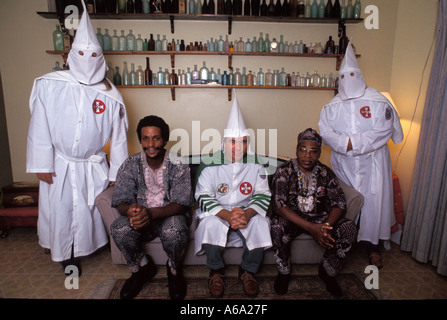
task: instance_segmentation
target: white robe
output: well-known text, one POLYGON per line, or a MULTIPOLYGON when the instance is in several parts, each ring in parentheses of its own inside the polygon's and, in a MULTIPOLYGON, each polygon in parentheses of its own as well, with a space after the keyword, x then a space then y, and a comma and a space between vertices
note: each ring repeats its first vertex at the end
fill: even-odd
POLYGON ((200 220, 194 236, 195 240, 195 254, 203 254, 202 244, 206 243, 223 247, 242 247, 242 241, 234 231, 229 232, 229 223, 223 219, 219 219, 217 223, 213 222, 218 212, 223 209, 230 210, 235 207, 250 208, 254 209, 258 214, 252 218, 246 228, 239 230, 246 240, 246 244, 249 250, 257 248, 268 248, 272 246, 270 231, 270 221, 266 215, 271 196, 268 184, 268 176, 264 167, 259 164, 249 163, 245 164, 239 163, 205 167, 201 172, 196 186, 195 197, 199 203, 199 207, 196 212, 196 217, 200 220), (199 198, 202 195, 208 197, 203 204, 199 198))
POLYGON ((358 241, 367 241, 377 245, 380 240, 390 240, 391 227, 395 222, 393 210, 393 192, 391 164, 389 150, 387 143, 391 139, 396 145, 403 140, 403 134, 398 114, 389 101, 375 89, 368 87, 365 93, 361 98, 346 100, 341 100, 338 94, 328 105, 323 107, 318 125, 320 133, 325 143, 331 147, 331 165, 338 178, 358 191, 364 196, 364 203, 360 217, 360 226, 358 236, 358 241), (346 152, 349 138, 352 144, 352 151, 346 152))
POLYGON ((105 91, 105 84, 99 84, 88 86, 81 84, 73 78, 69 71, 58 71, 43 76, 35 80, 30 99, 31 119, 28 132, 26 169, 28 173, 56 173, 52 185, 40 181, 38 227, 39 243, 42 247, 51 249, 52 261, 62 261, 70 258, 72 249, 75 257, 88 255, 107 243, 108 239, 101 216, 94 205, 95 197, 107 187, 109 181, 114 181, 119 167, 128 156, 127 137, 128 120, 124 104, 118 91, 113 85, 111 90, 105 91), (103 148, 110 140, 110 171, 103 148))

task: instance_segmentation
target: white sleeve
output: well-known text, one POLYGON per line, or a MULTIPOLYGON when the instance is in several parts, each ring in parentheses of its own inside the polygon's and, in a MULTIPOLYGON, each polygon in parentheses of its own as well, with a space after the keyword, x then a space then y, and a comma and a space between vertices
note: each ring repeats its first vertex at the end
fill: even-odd
POLYGON ((115 181, 118 170, 121 165, 128 157, 128 144, 127 139, 128 121, 127 114, 125 106, 117 102, 117 107, 113 116, 113 125, 112 134, 110 140, 110 160, 109 181, 115 181))
POLYGON ((46 96, 48 93, 47 82, 43 80, 35 80, 29 101, 29 105, 31 113, 31 118, 28 131, 26 157, 26 173, 49 173, 54 172, 54 152, 48 120, 46 106, 45 107, 46 96))
POLYGON ((195 198, 198 203, 199 209, 197 212, 198 218, 202 218, 206 216, 215 215, 220 211, 224 209, 215 196, 215 192, 214 179, 212 173, 210 169, 211 167, 207 167, 202 170, 198 179, 195 191, 195 198))
POLYGON ((318 124, 319 129, 319 133, 322 138, 324 143, 328 145, 333 151, 338 153, 345 154, 348 146, 349 136, 341 132, 337 131, 333 129, 333 124, 335 120, 336 115, 334 112, 335 107, 329 106, 324 106, 320 114, 320 118, 318 124))

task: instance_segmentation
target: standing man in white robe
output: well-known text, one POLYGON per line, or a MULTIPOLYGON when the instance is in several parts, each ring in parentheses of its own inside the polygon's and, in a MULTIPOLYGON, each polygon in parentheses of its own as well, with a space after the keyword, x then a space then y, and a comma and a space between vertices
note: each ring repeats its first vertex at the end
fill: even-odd
POLYGON ((393 191, 390 155, 387 143, 390 138, 396 145, 403 140, 403 133, 398 114, 389 100, 374 88, 367 87, 353 51, 351 44, 349 44, 339 72, 339 92, 322 110, 318 126, 323 141, 331 147, 331 165, 338 178, 364 195, 364 204, 360 215, 358 241, 363 241, 367 243, 370 263, 380 268, 383 264, 380 256, 379 241, 388 241, 391 237, 391 227, 395 222, 393 210, 393 191))
POLYGON ((234 92, 234 99, 232 108, 225 131, 223 141, 223 152, 219 151, 209 158, 205 158, 196 175, 196 182, 195 197, 198 202, 199 208, 196 212, 197 217, 200 221, 195 232, 195 254, 201 254, 205 253, 207 257, 206 265, 210 268, 208 285, 211 296, 220 297, 224 294, 225 285, 223 277, 224 273, 225 262, 222 255, 225 248, 230 246, 239 247, 243 246, 244 250, 239 271, 239 277, 242 283, 244 293, 250 297, 256 297, 258 293, 258 283, 254 276, 257 272, 262 262, 265 248, 271 247, 270 222, 266 215, 271 197, 268 182, 268 176, 263 165, 256 162, 256 155, 249 151, 249 134, 247 130, 234 92))
POLYGON ((127 131, 128 123, 125 105, 119 92, 105 76, 107 68, 102 51, 84 5, 84 9, 76 36, 69 54, 68 63, 70 70, 53 72, 36 79, 31 93, 30 102, 31 119, 28 132, 26 169, 28 173, 35 173, 40 181, 39 198, 38 229, 39 243, 42 247, 50 249, 52 260, 61 263, 65 272, 66 266, 71 265, 78 267, 78 274, 81 274, 79 258, 90 254, 108 243, 108 238, 102 219, 94 204, 95 197, 114 181, 119 167, 128 156, 127 141, 127 131), (110 140, 110 169, 103 149, 110 140))

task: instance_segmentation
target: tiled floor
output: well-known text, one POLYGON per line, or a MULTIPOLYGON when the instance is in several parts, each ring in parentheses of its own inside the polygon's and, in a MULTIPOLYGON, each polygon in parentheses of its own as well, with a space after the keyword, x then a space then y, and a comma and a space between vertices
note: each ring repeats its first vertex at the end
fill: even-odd
MULTIPOLYGON (((79 289, 66 289, 65 284, 66 278, 59 263, 52 262, 49 254, 45 254, 43 249, 38 245, 36 228, 16 228, 11 230, 6 238, 0 240, 0 298, 37 299, 89 299, 98 287, 111 280, 121 278, 127 278, 130 274, 127 266, 112 264, 108 248, 104 247, 94 254, 81 260, 83 273, 79 280, 79 289)), ((409 253, 402 252, 397 244, 392 244, 391 250, 387 251, 383 250, 384 267, 379 271, 379 288, 382 294, 392 300, 447 299, 447 278, 437 274, 435 268, 429 264, 423 264, 414 260, 409 253)), ((342 272, 351 272, 364 273, 365 268, 368 263, 365 252, 360 246, 354 247, 342 272)), ((208 274, 208 270, 202 266, 186 266, 185 271, 185 277, 203 277, 204 282, 208 274)), ((293 272, 297 274, 317 274, 317 265, 294 265, 293 272)), ((263 266, 260 272, 276 274, 275 266, 263 266)), ((156 277, 166 277, 165 267, 161 266, 156 277)), ((236 267, 227 268, 227 273, 236 273, 236 267)))

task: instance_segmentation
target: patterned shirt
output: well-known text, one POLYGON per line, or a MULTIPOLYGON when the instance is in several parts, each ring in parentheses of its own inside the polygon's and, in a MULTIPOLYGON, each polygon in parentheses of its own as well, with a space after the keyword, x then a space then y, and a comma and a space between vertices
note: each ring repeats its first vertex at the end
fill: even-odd
POLYGON ((346 207, 346 202, 344 194, 333 171, 330 168, 318 161, 306 182, 306 175, 299 167, 296 158, 284 163, 279 167, 273 177, 272 184, 272 208, 275 210, 284 207, 288 207, 303 218, 314 223, 324 223, 327 219, 332 208, 339 208, 344 210, 346 207))
POLYGON ((128 158, 121 166, 118 172, 112 200, 112 207, 116 207, 122 203, 137 203, 148 208, 155 207, 162 207, 171 203, 175 203, 191 207, 193 204, 193 198, 191 184, 190 168, 186 161, 174 153, 166 151, 165 159, 161 167, 155 171, 148 166, 144 152, 137 153, 128 158))

